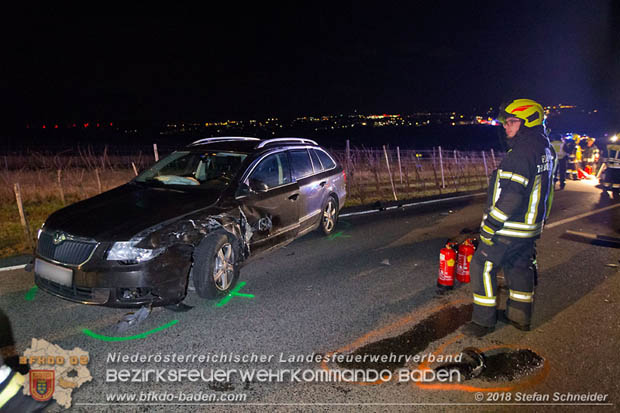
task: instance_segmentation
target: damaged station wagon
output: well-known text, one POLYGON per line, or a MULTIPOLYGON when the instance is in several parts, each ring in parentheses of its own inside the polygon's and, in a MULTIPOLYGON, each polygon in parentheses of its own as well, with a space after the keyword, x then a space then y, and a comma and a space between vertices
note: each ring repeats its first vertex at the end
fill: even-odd
POLYGON ((240 137, 218 137, 198 140, 164 158, 126 184, 59 210, 50 215, 39 231, 34 263, 35 282, 42 290, 65 299, 82 303, 122 307, 136 307, 147 304, 164 305, 179 303, 193 287, 201 298, 215 298, 225 295, 235 286, 241 267, 251 258, 283 246, 301 236, 317 229, 326 234, 333 233, 340 208, 345 202, 345 172, 331 155, 312 140, 297 138, 260 139, 240 137))

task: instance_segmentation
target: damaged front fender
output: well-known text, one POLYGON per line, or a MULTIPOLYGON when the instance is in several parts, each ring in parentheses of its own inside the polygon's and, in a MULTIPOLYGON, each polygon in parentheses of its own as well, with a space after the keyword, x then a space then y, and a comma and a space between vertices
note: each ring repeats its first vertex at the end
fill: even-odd
POLYGON ((206 236, 213 231, 222 230, 232 234, 239 243, 240 249, 243 253, 241 258, 246 259, 250 253, 250 241, 254 233, 252 226, 248 223, 247 219, 240 207, 229 212, 212 215, 193 214, 179 219, 172 223, 166 223, 153 227, 136 235, 144 240, 138 245, 143 248, 167 248, 176 244, 184 244, 196 247, 202 240, 206 236))

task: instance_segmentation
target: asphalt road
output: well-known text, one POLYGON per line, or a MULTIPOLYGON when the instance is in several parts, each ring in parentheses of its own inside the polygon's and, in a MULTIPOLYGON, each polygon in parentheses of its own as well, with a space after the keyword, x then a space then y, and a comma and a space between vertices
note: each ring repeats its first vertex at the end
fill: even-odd
MULTIPOLYGON (((620 316, 619 249, 566 238, 566 229, 616 237, 620 237, 620 209, 618 199, 609 199, 590 183, 569 181, 565 190, 557 192, 552 213, 538 248, 539 277, 532 331, 526 333, 500 322, 495 332, 482 339, 466 339, 456 330, 468 317, 471 289, 465 284, 440 297, 435 292, 439 250, 448 238, 463 239, 480 224, 483 197, 343 218, 331 239, 312 233, 242 269, 240 280, 246 283, 235 296, 224 302, 204 301, 192 294, 185 301, 194 308, 186 312, 174 312, 157 307, 145 321, 124 333, 117 333, 117 322, 129 311, 74 304, 33 289, 33 275, 22 270, 0 272, 0 306, 11 320, 18 353, 23 353, 32 338, 43 338, 66 349, 78 347, 89 352, 92 381, 73 391, 73 411, 200 411, 205 410, 282 411, 390 411, 435 410, 534 411, 548 410, 615 411, 620 405, 620 316), (485 352, 493 372, 455 386, 427 386, 395 379, 384 383, 319 382, 313 375, 291 383, 285 372, 282 381, 243 381, 234 373, 226 383, 192 382, 106 382, 106 370, 149 368, 243 369, 334 371, 348 367, 334 363, 282 361, 291 357, 334 352, 392 354, 456 354, 471 345, 485 352), (107 393, 177 393, 233 395, 246 394, 243 403, 178 405, 160 401, 107 404, 107 393), (180 362, 108 363, 109 353, 130 354, 262 355, 271 359, 264 362, 180 362), (559 398, 568 393, 608 395, 601 401, 586 406, 552 400, 557 391, 559 398), (109 337, 138 336, 178 319, 177 323, 142 338, 120 341, 108 341, 86 335, 84 329, 109 337), (583 218, 578 215, 608 208, 583 218), (526 395, 536 400, 522 403, 526 395), (550 400, 539 400, 548 393, 550 400)), ((424 368, 413 361, 400 366, 412 370, 424 368)), ((47 411, 63 410, 54 404, 47 411)))

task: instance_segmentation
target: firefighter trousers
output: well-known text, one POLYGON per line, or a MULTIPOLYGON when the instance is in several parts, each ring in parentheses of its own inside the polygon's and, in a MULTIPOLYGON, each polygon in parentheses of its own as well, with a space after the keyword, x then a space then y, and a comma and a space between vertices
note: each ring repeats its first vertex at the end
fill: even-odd
POLYGON ((499 269, 503 269, 504 274, 509 290, 509 296, 506 306, 506 316, 513 321, 523 325, 529 325, 531 320, 535 281, 535 271, 532 265, 532 261, 535 254, 535 239, 520 239, 504 237, 496 237, 492 246, 481 244, 474 255, 471 265, 471 276, 473 291, 473 310, 472 321, 482 326, 491 327, 495 325, 497 320, 497 302, 498 292, 496 275, 499 269))

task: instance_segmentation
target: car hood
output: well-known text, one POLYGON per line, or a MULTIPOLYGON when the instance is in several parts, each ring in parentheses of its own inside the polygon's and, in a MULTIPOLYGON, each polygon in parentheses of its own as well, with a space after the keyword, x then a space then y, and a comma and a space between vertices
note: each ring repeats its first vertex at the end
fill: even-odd
POLYGON ((48 231, 60 230, 72 235, 94 239, 101 242, 124 241, 131 239, 136 234, 153 226, 186 214, 213 206, 220 196, 221 191, 186 190, 188 191, 159 187, 151 187, 130 183, 88 199, 71 205, 55 212, 46 220, 45 227, 48 231))

